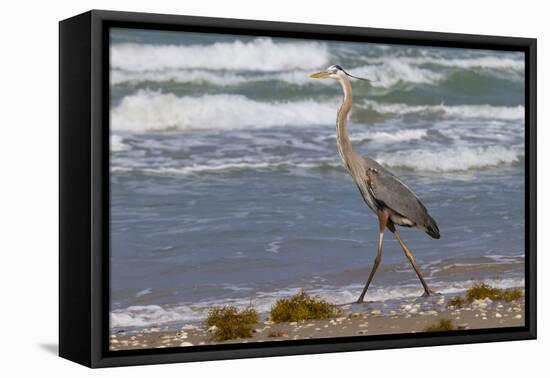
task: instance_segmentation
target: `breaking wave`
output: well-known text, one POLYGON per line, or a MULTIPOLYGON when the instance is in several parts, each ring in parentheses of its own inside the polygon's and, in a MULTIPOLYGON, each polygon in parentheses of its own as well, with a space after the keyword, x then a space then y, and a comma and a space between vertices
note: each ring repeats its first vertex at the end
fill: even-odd
POLYGON ((275 42, 269 38, 257 38, 249 42, 236 41, 232 42, 219 42, 207 45, 155 45, 127 43, 111 45, 111 68, 133 72, 156 71, 171 69, 191 69, 195 68, 221 70, 277 71, 281 70, 313 68, 322 67, 328 65, 329 54, 326 45, 318 42, 275 42))
POLYGON ((438 151, 420 150, 415 150, 403 152, 397 152, 389 154, 385 153, 381 153, 376 156, 377 161, 386 166, 391 167, 397 167, 410 169, 415 171, 438 172, 442 172, 465 171, 473 169, 480 169, 507 164, 517 163, 524 154, 521 150, 514 148, 498 146, 480 147, 457 147, 438 151))
MULTIPOLYGON (((487 147, 456 147, 437 151, 417 150, 388 153, 380 153, 374 157, 379 163, 389 168, 395 167, 417 171, 438 173, 464 171, 489 168, 518 163, 523 156, 523 151, 519 149, 495 146, 487 147)), ((276 159, 260 161, 241 159, 215 159, 202 163, 183 164, 175 162, 162 166, 155 165, 149 166, 112 166, 111 173, 123 173, 132 172, 150 175, 172 176, 176 175, 205 174, 220 173, 238 170, 268 170, 291 169, 338 169, 342 164, 336 157, 327 157, 325 158, 292 160, 276 159)))
POLYGON ((263 128, 277 126, 301 126, 325 124, 333 124, 335 119, 334 110, 337 106, 337 102, 320 102, 309 100, 270 103, 251 100, 244 96, 224 94, 218 95, 206 95, 199 97, 181 97, 171 94, 143 90, 123 99, 120 105, 111 111, 111 125, 114 130, 142 131, 157 130, 177 130, 181 131, 207 129, 226 130, 248 128, 263 128))
POLYGON ((127 150, 131 147, 123 142, 123 138, 119 135, 113 134, 111 134, 110 139, 110 150, 114 152, 126 151, 127 150))
POLYGON ((409 105, 397 103, 383 103, 366 100, 364 106, 377 112, 382 114, 405 115, 411 114, 439 116, 443 118, 464 119, 501 120, 513 121, 524 119, 525 109, 523 105, 511 106, 496 106, 484 104, 476 105, 462 105, 448 106, 443 104, 437 105, 409 105))
MULTIPOLYGON (((288 126, 334 125, 335 121, 335 110, 338 106, 340 99, 336 98, 328 100, 318 101, 310 99, 295 101, 265 102, 256 101, 241 95, 227 94, 179 97, 171 93, 164 93, 147 90, 142 90, 123 98, 119 105, 111 110, 111 125, 114 131, 132 131, 136 132, 169 130, 174 131, 203 130, 224 130, 288 126)), ((421 105, 389 104, 366 100, 363 104, 358 104, 357 108, 369 109, 379 113, 399 116, 412 114, 419 115, 438 116, 448 119, 504 120, 508 121, 523 120, 525 108, 521 105, 511 107, 486 105, 460 105, 456 106, 438 105, 421 105)))
POLYGON ((372 131, 353 133, 350 137, 351 142, 362 142, 367 140, 378 143, 387 143, 406 142, 415 140, 419 140, 427 136, 429 130, 425 129, 412 129, 408 130, 401 130, 392 132, 380 131, 372 131))
POLYGON ((432 56, 425 54, 420 57, 380 57, 374 58, 368 57, 362 59, 370 64, 386 64, 395 61, 405 64, 416 66, 421 66, 432 65, 453 68, 469 69, 476 68, 497 69, 523 71, 525 67, 524 60, 506 57, 486 56, 462 58, 448 58, 437 56, 432 56))
MULTIPOLYGON (((309 76, 313 70, 325 68, 339 58, 333 57, 327 44, 320 42, 275 42, 269 38, 257 38, 251 41, 220 42, 206 45, 160 45, 125 43, 111 45, 111 84, 150 82, 171 82, 188 83, 199 82, 222 86, 268 81, 280 81, 297 85, 313 84, 309 76)), ((524 60, 505 57, 488 56, 465 58, 447 58, 425 54, 420 57, 365 57, 360 59, 361 63, 346 67, 353 74, 370 78, 372 87, 390 88, 402 83, 415 84, 439 84, 456 71, 480 73, 505 80, 523 80, 524 60)), ((317 84, 334 84, 329 81, 317 80, 317 84)))

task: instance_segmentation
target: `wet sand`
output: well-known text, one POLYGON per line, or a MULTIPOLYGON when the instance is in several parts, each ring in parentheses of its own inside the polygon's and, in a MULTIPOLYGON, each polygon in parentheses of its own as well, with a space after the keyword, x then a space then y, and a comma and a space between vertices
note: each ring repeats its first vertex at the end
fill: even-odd
POLYGON ((132 331, 119 331, 110 335, 110 351, 121 350, 178 347, 231 343, 241 343, 340 337, 412 333, 423 332, 427 327, 436 323, 441 319, 450 319, 454 327, 459 330, 524 326, 524 301, 504 302, 494 302, 488 299, 475 301, 462 308, 446 307, 447 298, 441 295, 429 299, 419 298, 402 301, 397 308, 391 309, 385 304, 373 303, 342 305, 342 316, 328 320, 313 320, 301 322, 279 323, 264 320, 255 325, 253 337, 220 342, 212 339, 212 330, 202 324, 184 324, 176 329, 172 328, 151 327, 132 331))

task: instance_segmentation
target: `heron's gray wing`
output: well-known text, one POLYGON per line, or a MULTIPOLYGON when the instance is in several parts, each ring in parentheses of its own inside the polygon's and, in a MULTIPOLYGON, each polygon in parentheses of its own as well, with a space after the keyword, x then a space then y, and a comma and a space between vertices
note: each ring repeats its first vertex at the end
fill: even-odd
POLYGON ((365 157, 369 189, 374 197, 381 205, 390 209, 414 222, 416 226, 424 227, 428 227, 430 218, 427 210, 415 193, 396 176, 372 159, 365 157))

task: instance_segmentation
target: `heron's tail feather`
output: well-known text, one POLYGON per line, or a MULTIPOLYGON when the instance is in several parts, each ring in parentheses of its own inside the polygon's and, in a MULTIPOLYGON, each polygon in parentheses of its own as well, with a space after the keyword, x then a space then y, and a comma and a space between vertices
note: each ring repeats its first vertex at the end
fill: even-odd
POLYGON ((440 237, 440 232, 436 222, 432 217, 428 215, 428 221, 426 229, 426 233, 435 239, 439 239, 440 237))

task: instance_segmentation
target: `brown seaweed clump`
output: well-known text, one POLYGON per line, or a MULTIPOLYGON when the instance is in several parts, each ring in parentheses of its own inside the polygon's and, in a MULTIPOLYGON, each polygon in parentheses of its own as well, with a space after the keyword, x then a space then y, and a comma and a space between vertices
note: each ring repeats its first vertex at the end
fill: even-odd
POLYGON ((271 320, 277 323, 288 322, 294 322, 310 320, 328 319, 339 315, 343 312, 339 307, 322 299, 317 296, 310 296, 302 290, 297 294, 287 299, 279 299, 272 307, 270 313, 271 320))
POLYGON ((513 288, 506 289, 502 289, 496 288, 484 283, 478 283, 469 289, 466 293, 466 297, 467 301, 471 303, 475 300, 488 298, 494 301, 502 301, 509 302, 517 300, 523 298, 523 293, 521 289, 513 288))
POLYGON ((217 341, 222 341, 243 338, 248 338, 252 337, 253 331, 253 327, 259 320, 259 316, 255 309, 249 307, 240 311, 235 306, 225 306, 221 307, 215 307, 209 310, 208 315, 205 322, 212 334, 212 338, 217 341))
POLYGON ((521 299, 523 296, 523 290, 516 288, 501 289, 493 287, 485 283, 478 283, 467 290, 465 298, 458 296, 451 298, 447 303, 447 307, 461 308, 468 304, 470 304, 476 300, 480 300, 489 299, 493 301, 499 301, 510 302, 521 299))

